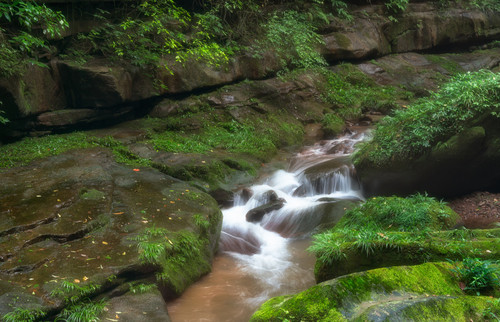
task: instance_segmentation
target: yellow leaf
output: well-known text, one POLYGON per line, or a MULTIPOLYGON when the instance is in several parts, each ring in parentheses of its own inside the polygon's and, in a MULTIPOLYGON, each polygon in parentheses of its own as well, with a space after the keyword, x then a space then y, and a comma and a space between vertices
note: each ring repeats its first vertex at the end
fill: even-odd
POLYGON ((78 279, 74 279, 74 283, 80 283, 80 280, 78 279))
POLYGON ((109 244, 105 241, 103 241, 102 244, 107 245, 109 244))
POLYGON ((88 279, 88 277, 84 276, 83 279, 85 281, 89 280, 88 279))

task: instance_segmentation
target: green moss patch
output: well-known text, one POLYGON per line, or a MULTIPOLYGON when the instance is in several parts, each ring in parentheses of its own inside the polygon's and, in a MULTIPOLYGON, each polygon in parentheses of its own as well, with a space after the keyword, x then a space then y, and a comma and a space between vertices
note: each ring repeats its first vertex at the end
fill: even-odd
POLYGON ((426 263, 415 266, 403 266, 384 268, 346 275, 317 285, 305 291, 293 296, 285 296, 274 298, 266 302, 253 316, 251 321, 329 321, 333 318, 337 321, 367 321, 371 317, 385 315, 389 318, 395 318, 420 319, 419 310, 425 310, 424 317, 443 317, 446 321, 450 317, 458 317, 464 321, 463 317, 479 318, 484 316, 484 312, 497 312, 498 306, 492 298, 466 296, 461 289, 457 278, 452 271, 453 266, 448 263, 426 263))

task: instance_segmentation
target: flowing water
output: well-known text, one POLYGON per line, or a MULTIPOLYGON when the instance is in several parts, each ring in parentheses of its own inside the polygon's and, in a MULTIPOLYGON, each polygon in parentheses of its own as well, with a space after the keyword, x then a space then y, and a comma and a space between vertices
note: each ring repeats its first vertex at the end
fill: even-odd
POLYGON ((258 184, 242 191, 236 198, 232 208, 223 210, 223 224, 220 242, 220 251, 214 262, 212 272, 191 287, 178 299, 168 304, 168 310, 173 322, 188 321, 248 321, 253 312, 270 297, 299 292, 315 284, 313 273, 315 257, 306 251, 310 243, 309 237, 318 227, 332 225, 342 216, 346 202, 362 200, 359 184, 355 178, 354 168, 349 162, 348 155, 352 152, 354 144, 363 138, 363 134, 352 133, 334 140, 324 141, 305 148, 291 159, 288 170, 279 170, 258 184), (260 222, 248 222, 246 214, 256 208, 260 209, 267 208, 260 222), (272 204, 279 204, 275 208, 267 207, 272 204))

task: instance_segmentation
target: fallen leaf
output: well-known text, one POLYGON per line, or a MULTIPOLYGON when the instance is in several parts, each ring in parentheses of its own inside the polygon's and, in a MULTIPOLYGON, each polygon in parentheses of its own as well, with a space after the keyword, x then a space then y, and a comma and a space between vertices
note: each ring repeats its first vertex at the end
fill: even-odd
POLYGON ((107 245, 109 244, 105 241, 103 241, 102 244, 107 245))
POLYGON ((85 276, 83 278, 84 281, 87 281, 89 278, 85 276))
POLYGON ((125 256, 126 254, 126 252, 123 252, 122 255, 125 256))
POLYGON ((116 215, 120 215, 125 213, 123 212, 116 212, 112 214, 116 215))
POLYGON ((39 195, 36 195, 37 198, 41 198, 43 196, 39 195))
POLYGON ((80 283, 80 280, 78 279, 74 279, 74 283, 80 283))
POLYGON ((138 172, 141 170, 139 169, 133 169, 133 171, 138 172))

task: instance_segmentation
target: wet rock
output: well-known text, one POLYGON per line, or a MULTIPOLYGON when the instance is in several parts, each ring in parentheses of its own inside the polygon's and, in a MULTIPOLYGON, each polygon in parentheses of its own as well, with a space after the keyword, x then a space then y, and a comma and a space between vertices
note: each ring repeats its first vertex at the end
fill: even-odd
POLYGON ((494 303, 488 296, 471 296, 465 295, 460 286, 452 264, 440 262, 438 263, 429 263, 413 266, 399 266, 377 269, 343 276, 321 283, 298 294, 276 297, 264 303, 258 311, 252 316, 251 321, 266 321, 290 319, 305 320, 354 321, 397 321, 440 320, 453 321, 462 319, 471 320, 480 320, 484 318, 483 314, 484 310, 494 309, 494 303))
POLYGON ((321 203, 309 208, 299 210, 287 209, 287 216, 275 216, 264 218, 261 224, 265 229, 276 232, 282 236, 288 238, 301 238, 310 235, 313 231, 331 228, 340 220, 348 209, 352 208, 358 204, 360 200, 355 198, 349 199, 335 199, 325 198, 321 203))
POLYGON ((256 254, 260 252, 261 243, 259 239, 253 231, 247 230, 249 231, 242 230, 238 227, 225 227, 221 235, 220 242, 220 251, 234 252, 247 255, 256 254))
MULTIPOLYGON (((52 292, 62 287, 61 282, 66 281, 82 287, 91 287, 92 292, 85 297, 105 296, 121 286, 140 277, 149 277, 154 281, 158 273, 166 276, 156 281, 164 298, 176 296, 201 276, 210 271, 210 263, 218 247, 222 216, 216 202, 207 194, 185 183, 150 168, 133 169, 115 162, 110 151, 98 148, 83 150, 76 150, 54 157, 37 161, 28 166, 1 172, 0 208, 0 286, 9 283, 6 287, 0 287, 0 296, 5 292, 18 291, 35 297, 44 309, 56 312, 66 306, 64 299, 55 296, 52 292), (145 257, 144 243, 164 249, 159 257, 145 257), (189 248, 189 254, 182 251, 189 248)), ((160 296, 145 304, 144 312, 150 312, 149 305, 159 305, 160 296)), ((23 300, 10 303, 10 308, 22 307, 29 302, 23 300)), ((122 312, 142 312, 141 306, 128 308, 122 312)))
POLYGON ((227 190, 222 188, 220 188, 210 191, 210 195, 214 198, 221 207, 226 207, 224 208, 231 207, 233 204, 234 200, 234 196, 233 192, 227 190))
POLYGON ((243 188, 240 192, 240 196, 243 203, 249 202, 248 201, 253 195, 253 191, 251 189, 247 188, 243 188))
POLYGON ((497 166, 500 162, 500 148, 498 120, 490 117, 479 117, 477 121, 472 122, 478 126, 471 127, 434 145, 430 152, 423 155, 416 159, 401 163, 392 162, 382 167, 374 167, 362 162, 357 166, 357 172, 366 195, 373 195, 410 194, 418 191, 441 197, 452 197, 480 190, 497 189, 500 178, 500 170, 497 166))
POLYGON ((277 198, 277 195, 275 200, 253 209, 247 212, 246 216, 246 220, 249 222, 260 222, 265 215, 273 211, 281 209, 285 204, 287 202, 282 198, 277 198))
POLYGON ((143 293, 139 291, 135 293, 129 292, 121 296, 112 298, 107 305, 107 311, 103 314, 102 321, 113 321, 115 320, 133 322, 148 322, 159 321, 171 322, 170 318, 166 308, 165 302, 159 290, 154 288, 143 293))

